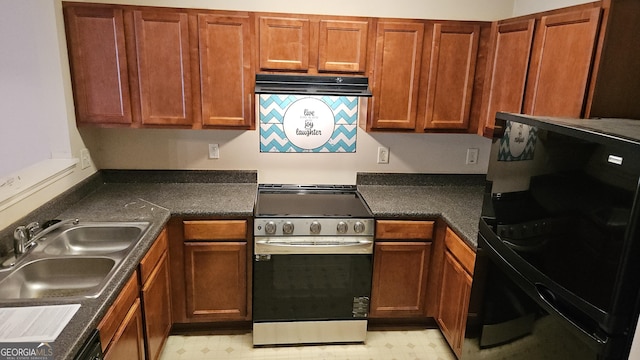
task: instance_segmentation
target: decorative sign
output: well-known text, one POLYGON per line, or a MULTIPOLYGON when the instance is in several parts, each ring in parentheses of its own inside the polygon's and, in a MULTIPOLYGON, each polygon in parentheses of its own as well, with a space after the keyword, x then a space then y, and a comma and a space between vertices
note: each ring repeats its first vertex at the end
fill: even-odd
POLYGON ((358 97, 275 95, 260 95, 260 152, 355 152, 357 128, 358 97))
POLYGON ((498 161, 514 161, 529 160, 533 159, 535 147, 537 139, 537 128, 528 125, 507 121, 505 132, 500 141, 500 147, 498 155, 498 161))
POLYGON ((290 142, 294 145, 306 150, 311 150, 319 147, 325 144, 333 134, 335 119, 333 112, 323 101, 313 98, 303 98, 296 101, 287 108, 284 115, 283 124, 285 133, 290 142))

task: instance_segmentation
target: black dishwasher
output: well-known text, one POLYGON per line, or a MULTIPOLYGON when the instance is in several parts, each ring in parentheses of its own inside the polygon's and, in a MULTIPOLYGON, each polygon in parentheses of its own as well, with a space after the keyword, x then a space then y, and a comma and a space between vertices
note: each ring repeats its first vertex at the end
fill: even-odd
POLYGON ((89 338, 85 342, 74 358, 74 360, 102 360, 104 359, 99 335, 99 331, 96 329, 92 331, 92 332, 89 338))

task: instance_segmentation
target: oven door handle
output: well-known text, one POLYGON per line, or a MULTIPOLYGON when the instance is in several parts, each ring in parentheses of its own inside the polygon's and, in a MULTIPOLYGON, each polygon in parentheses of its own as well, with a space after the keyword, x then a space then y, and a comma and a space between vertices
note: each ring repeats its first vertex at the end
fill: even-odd
POLYGON ((321 239, 311 241, 307 240, 296 241, 295 239, 281 240, 276 240, 275 239, 256 239, 254 250, 256 254, 363 254, 371 254, 373 251, 373 239, 346 240, 344 241, 324 241, 321 239))

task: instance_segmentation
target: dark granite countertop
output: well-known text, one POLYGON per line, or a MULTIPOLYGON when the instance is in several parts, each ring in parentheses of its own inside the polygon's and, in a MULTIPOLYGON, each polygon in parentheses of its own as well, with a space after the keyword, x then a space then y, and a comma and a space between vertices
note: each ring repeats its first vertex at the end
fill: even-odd
POLYGON ((92 299, 48 299, 25 301, 1 301, 0 306, 31 306, 67 303, 80 303, 81 307, 53 344, 55 359, 71 359, 98 324, 171 216, 229 216, 248 217, 252 216, 257 188, 257 174, 253 172, 244 173, 239 176, 234 172, 227 172, 226 176, 210 178, 199 176, 185 178, 181 175, 189 172, 163 173, 163 178, 159 177, 157 172, 132 171, 127 174, 106 171, 85 182, 66 194, 61 195, 30 216, 29 221, 33 220, 77 218, 81 221, 148 221, 150 226, 136 245, 123 260, 117 273, 111 280, 99 297, 92 299))
MULTIPOLYGON (((127 171, 103 170, 82 184, 53 200, 20 222, 56 218, 78 218, 82 221, 149 221, 151 225, 136 246, 124 259, 118 273, 98 298, 65 302, 82 304, 81 308, 53 344, 55 359, 71 359, 101 319, 171 216, 215 217, 220 216, 252 217, 257 188, 257 172, 211 171, 127 171)), ((359 173, 357 179, 358 189, 376 217, 389 218, 434 218, 442 216, 454 231, 475 248, 478 221, 480 214, 484 184, 484 176, 464 175, 420 175, 359 173)), ((0 306, 28 306, 62 303, 66 301, 54 300, 1 302, 0 306)), ((0 240, 5 240, 11 227, 0 231, 0 240)), ((5 241, 0 246, 0 252, 7 247, 5 241)))
POLYGON ((477 248, 477 237, 478 227, 482 206, 485 175, 456 175, 358 174, 358 189, 376 218, 433 218, 442 217, 457 234, 474 249, 477 248))

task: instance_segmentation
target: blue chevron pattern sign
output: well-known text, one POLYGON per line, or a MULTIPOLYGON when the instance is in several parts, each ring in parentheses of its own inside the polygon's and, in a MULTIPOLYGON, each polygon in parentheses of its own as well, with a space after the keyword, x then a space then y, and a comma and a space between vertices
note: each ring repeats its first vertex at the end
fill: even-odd
POLYGON ((500 140, 500 146, 498 154, 498 161, 513 161, 532 160, 534 156, 534 152, 537 139, 537 128, 527 125, 508 121, 505 126, 506 126, 504 135, 500 140))
POLYGON ((357 117, 358 113, 358 97, 330 96, 312 96, 261 94, 259 99, 260 137, 260 152, 343 152, 352 153, 356 152, 357 117))

